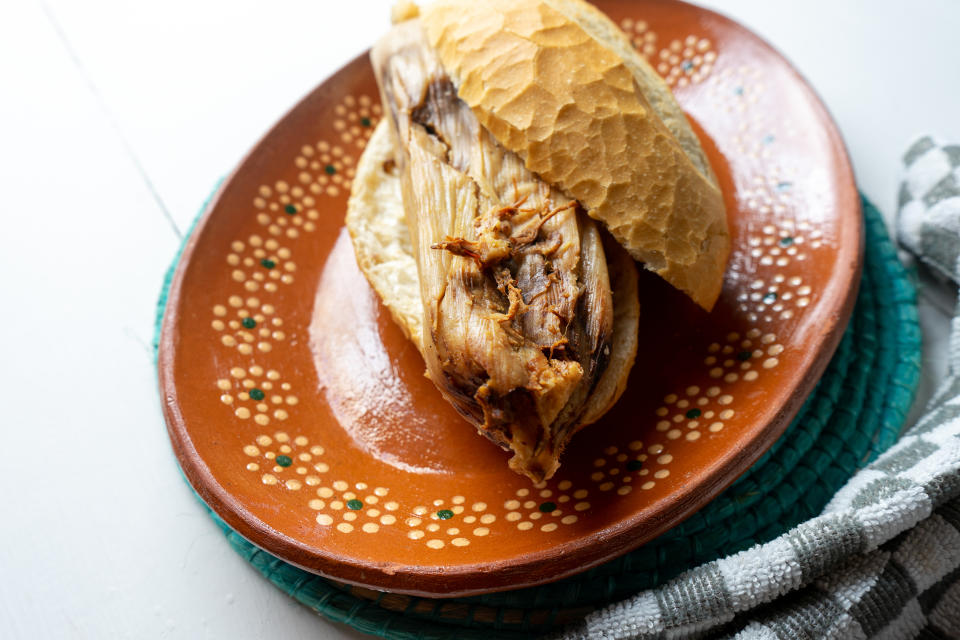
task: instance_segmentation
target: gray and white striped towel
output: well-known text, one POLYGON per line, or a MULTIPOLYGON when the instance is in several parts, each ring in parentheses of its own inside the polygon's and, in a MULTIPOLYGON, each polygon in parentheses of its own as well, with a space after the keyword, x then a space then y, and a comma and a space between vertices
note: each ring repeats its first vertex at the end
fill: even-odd
MULTIPOLYGON (((670 582, 599 611, 557 636, 563 640, 591 638, 731 638, 747 640, 960 638, 960 306, 952 322, 948 373, 921 419, 905 433, 897 444, 853 477, 818 516, 770 542, 688 571, 670 582)), ((940 274, 960 284, 960 145, 940 145, 929 138, 921 138, 904 155, 905 173, 900 195, 899 237, 903 245, 940 274)))

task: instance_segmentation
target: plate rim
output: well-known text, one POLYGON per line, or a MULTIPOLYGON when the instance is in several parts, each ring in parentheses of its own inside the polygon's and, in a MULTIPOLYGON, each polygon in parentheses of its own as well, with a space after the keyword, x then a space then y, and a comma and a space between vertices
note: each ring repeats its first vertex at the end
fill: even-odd
POLYGON ((286 562, 329 579, 390 592, 434 598, 459 597, 531 587, 561 580, 600 565, 632 550, 689 518, 748 470, 784 432, 824 372, 841 339, 853 311, 862 272, 865 240, 861 206, 847 147, 833 117, 815 90, 783 54, 746 26, 717 12, 679 0, 652 0, 658 4, 684 5, 751 34, 757 44, 782 61, 802 90, 807 94, 831 146, 839 151, 839 171, 835 182, 847 184, 853 201, 850 212, 838 205, 839 225, 855 235, 857 241, 838 247, 835 285, 846 292, 833 312, 825 315, 819 352, 803 354, 799 369, 804 372, 777 413, 741 448, 731 447, 714 459, 713 469, 700 480, 695 490, 657 500, 647 508, 588 536, 524 554, 522 563, 509 559, 444 567, 363 561, 299 541, 274 528, 250 512, 241 501, 217 481, 195 447, 180 409, 174 374, 183 282, 189 263, 224 193, 271 139, 332 82, 353 75, 367 60, 369 50, 362 52, 319 83, 284 113, 257 141, 218 186, 194 224, 177 257, 164 308, 157 354, 158 383, 164 416, 174 453, 185 477, 199 497, 232 529, 256 546, 286 562), (578 560, 557 571, 557 561, 573 553, 578 560), (603 546, 587 541, 603 532, 603 546))

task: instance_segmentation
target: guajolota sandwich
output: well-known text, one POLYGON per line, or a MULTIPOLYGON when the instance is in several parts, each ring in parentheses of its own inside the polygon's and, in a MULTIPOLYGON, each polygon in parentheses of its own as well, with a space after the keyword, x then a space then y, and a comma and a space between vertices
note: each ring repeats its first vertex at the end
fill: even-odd
POLYGON ((346 218, 358 263, 396 322, 422 353, 428 375, 442 394, 481 434, 513 453, 509 467, 537 482, 553 476, 560 454, 577 430, 599 419, 622 395, 637 352, 639 312, 635 259, 709 311, 719 295, 730 246, 723 199, 703 150, 672 94, 612 21, 583 0, 440 0, 418 9, 410 3, 370 53, 385 113, 359 163, 346 218))

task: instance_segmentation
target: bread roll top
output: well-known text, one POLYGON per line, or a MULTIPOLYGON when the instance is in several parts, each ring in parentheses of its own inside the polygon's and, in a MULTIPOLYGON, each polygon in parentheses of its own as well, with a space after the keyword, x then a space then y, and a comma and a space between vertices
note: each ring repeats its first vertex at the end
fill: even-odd
POLYGON ((591 217, 601 222, 630 254, 709 311, 719 295, 730 246, 723 198, 697 139, 666 85, 633 49, 624 35, 605 15, 581 0, 439 0, 421 9, 421 19, 431 45, 457 84, 459 97, 471 107, 481 124, 506 148, 520 155, 528 169, 581 203, 591 217))

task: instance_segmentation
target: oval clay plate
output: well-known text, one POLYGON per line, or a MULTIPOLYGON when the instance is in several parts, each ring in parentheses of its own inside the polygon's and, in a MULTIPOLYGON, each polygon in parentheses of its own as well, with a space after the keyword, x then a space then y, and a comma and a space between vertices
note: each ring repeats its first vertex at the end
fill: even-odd
POLYGON ((686 518, 744 472, 782 433, 827 365, 852 309, 861 262, 861 217, 851 169, 838 131, 816 96, 784 59, 749 31, 718 15, 677 1, 598 2, 631 36, 636 46, 667 80, 700 135, 725 194, 734 244, 722 296, 712 314, 705 313, 650 273, 641 273, 640 347, 627 392, 602 421, 576 434, 554 479, 537 485, 507 469, 508 456, 461 419, 426 378, 420 355, 396 327, 358 269, 343 223, 354 167, 382 111, 367 57, 356 59, 314 90, 270 131, 219 190, 189 241, 172 283, 160 347, 159 371, 166 418, 176 455, 195 491, 237 532, 278 557, 321 575, 377 589, 429 596, 465 595, 535 585, 576 573, 631 550, 686 518))

